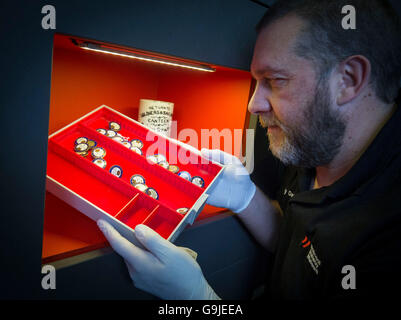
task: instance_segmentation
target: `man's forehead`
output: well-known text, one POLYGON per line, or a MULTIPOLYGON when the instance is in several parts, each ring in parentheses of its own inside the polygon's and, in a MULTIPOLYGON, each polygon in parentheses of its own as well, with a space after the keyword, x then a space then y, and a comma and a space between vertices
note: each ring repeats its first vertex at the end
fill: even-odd
POLYGON ((253 74, 257 75, 264 72, 275 73, 283 73, 288 72, 288 67, 295 56, 294 50, 293 49, 299 38, 300 32, 304 26, 304 22, 299 18, 293 15, 289 15, 275 21, 270 24, 261 31, 257 39, 255 46, 251 69, 253 74))
POLYGON ((256 65, 253 63, 251 68, 251 72, 255 75, 257 76, 261 76, 266 73, 273 74, 282 74, 284 75, 289 73, 289 70, 286 68, 282 68, 278 66, 276 67, 270 64, 256 65))

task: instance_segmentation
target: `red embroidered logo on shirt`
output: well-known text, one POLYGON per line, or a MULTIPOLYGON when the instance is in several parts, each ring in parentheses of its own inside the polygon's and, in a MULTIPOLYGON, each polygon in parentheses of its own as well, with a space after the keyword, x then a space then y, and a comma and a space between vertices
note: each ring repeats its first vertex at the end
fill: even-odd
POLYGON ((308 247, 311 243, 308 239, 306 235, 305 237, 302 241, 301 244, 303 248, 304 248, 308 247))
POLYGON ((318 258, 314 249, 313 246, 307 236, 305 236, 305 237, 301 242, 301 246, 304 248, 308 248, 306 247, 310 246, 310 249, 306 257, 310 265, 316 274, 318 274, 319 268, 321 264, 321 262, 319 258, 318 258))

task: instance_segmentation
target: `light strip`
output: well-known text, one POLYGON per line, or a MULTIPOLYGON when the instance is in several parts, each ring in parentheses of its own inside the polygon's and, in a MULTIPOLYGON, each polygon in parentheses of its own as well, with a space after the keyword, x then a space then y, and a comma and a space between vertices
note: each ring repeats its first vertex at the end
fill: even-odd
POLYGON ((97 44, 89 43, 83 43, 78 45, 83 49, 98 52, 119 56, 145 61, 157 63, 179 67, 208 72, 215 72, 216 70, 210 66, 198 64, 194 64, 186 62, 175 61, 171 61, 167 59, 148 56, 144 54, 129 52, 122 51, 110 48, 104 48, 97 44))

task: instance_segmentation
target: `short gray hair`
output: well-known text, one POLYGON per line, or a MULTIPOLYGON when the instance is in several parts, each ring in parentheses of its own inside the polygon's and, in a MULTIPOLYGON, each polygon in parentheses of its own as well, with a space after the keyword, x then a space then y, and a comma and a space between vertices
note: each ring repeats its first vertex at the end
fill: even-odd
POLYGON ((307 22, 306 27, 302 31, 295 50, 296 54, 300 56, 315 62, 321 75, 326 74, 339 63, 348 57, 355 55, 363 55, 371 62, 371 84, 378 98, 386 103, 393 103, 400 87, 401 73, 401 30, 399 18, 387 0, 278 0, 267 12, 257 26, 258 33, 272 22, 290 14, 294 14, 307 22), (342 28, 341 22, 344 17, 341 9, 347 5, 352 5, 356 11, 356 29, 346 30, 342 28))

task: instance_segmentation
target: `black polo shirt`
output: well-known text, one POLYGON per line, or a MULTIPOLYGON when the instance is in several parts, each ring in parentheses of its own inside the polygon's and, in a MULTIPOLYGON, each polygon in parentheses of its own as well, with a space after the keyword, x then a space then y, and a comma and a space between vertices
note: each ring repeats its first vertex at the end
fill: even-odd
POLYGON ((282 163, 270 156, 257 166, 251 176, 253 181, 271 198, 278 200, 284 214, 280 229, 278 245, 275 252, 273 270, 269 283, 271 298, 290 299, 366 297, 379 297, 397 295, 401 288, 401 119, 401 112, 399 107, 358 161, 346 175, 330 186, 314 190, 310 188, 315 175, 314 169, 309 170, 292 167, 284 167, 282 163))

